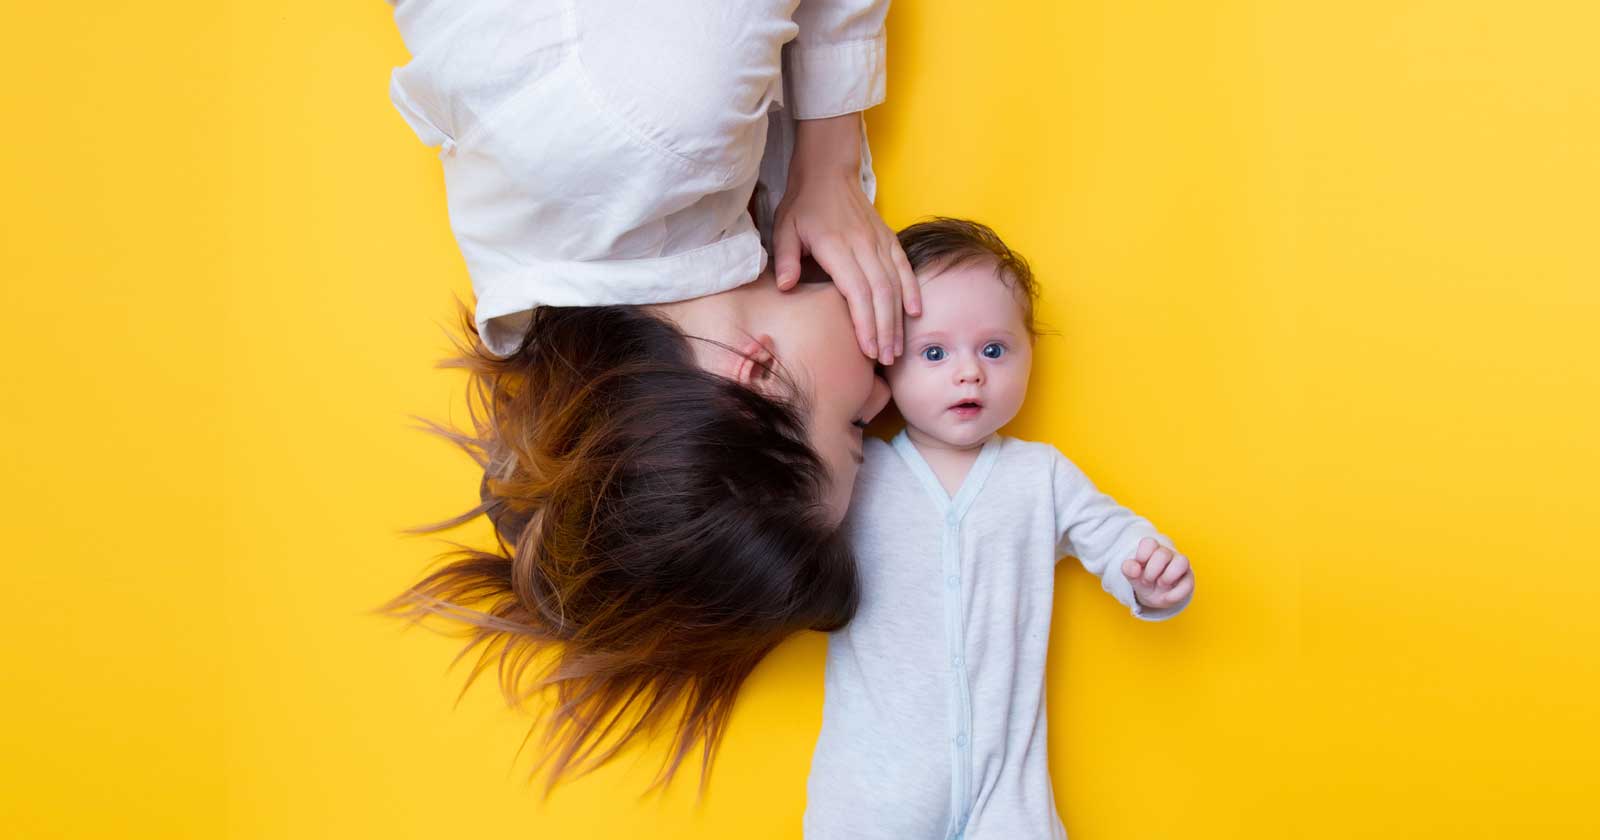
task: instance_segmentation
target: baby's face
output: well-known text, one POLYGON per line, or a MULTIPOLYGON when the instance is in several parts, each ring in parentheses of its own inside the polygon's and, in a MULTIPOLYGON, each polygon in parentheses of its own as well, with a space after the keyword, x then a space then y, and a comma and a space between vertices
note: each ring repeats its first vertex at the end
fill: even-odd
POLYGON ((989 260, 978 260, 920 277, 923 315, 905 320, 906 352, 886 373, 895 404, 913 431, 955 449, 978 446, 1016 415, 1024 398, 1031 365, 1031 342, 1016 295, 989 260))

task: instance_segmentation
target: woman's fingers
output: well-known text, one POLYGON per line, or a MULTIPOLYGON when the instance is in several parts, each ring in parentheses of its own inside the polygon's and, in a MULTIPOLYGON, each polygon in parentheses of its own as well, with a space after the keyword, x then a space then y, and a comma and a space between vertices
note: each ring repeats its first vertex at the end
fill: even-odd
MULTIPOLYGON (((920 289, 897 239, 852 182, 846 194, 859 204, 843 209, 821 232, 803 211, 810 209, 810 205, 781 206, 773 234, 773 267, 779 289, 787 291, 800 281, 802 254, 807 251, 831 278, 848 303, 861 351, 887 366, 904 353, 904 294, 912 295, 914 312, 920 313, 920 289)), ((784 200, 802 201, 793 192, 784 200)))
POLYGON ((801 250, 801 237, 794 223, 783 214, 782 222, 777 224, 773 233, 774 267, 779 289, 785 291, 794 287, 798 282, 800 276, 801 250))
POLYGON ((901 286, 901 296, 905 314, 914 317, 921 316, 921 306, 920 285, 899 241, 891 232, 889 236, 889 247, 892 264, 901 286))
POLYGON ((877 360, 884 365, 890 365, 900 352, 898 336, 901 317, 898 279, 887 271, 875 243, 869 241, 858 245, 855 255, 870 286, 874 309, 878 349, 877 360))
POLYGON ((893 237, 891 235, 880 239, 875 254, 884 272, 887 283, 893 294, 892 311, 893 332, 891 345, 896 359, 904 354, 904 339, 905 331, 903 307, 904 303, 904 295, 903 280, 889 248, 893 237))
POLYGON ((846 299, 857 339, 862 352, 869 357, 878 358, 880 349, 877 339, 877 320, 875 315, 873 291, 851 251, 837 239, 829 238, 812 244, 811 254, 818 264, 832 279, 835 286, 846 299))

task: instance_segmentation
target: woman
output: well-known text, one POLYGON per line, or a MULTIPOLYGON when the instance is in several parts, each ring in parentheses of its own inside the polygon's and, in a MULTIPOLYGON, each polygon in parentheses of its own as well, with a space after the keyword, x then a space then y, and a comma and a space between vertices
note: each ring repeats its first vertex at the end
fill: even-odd
POLYGON ((884 98, 884 2, 849 0, 733 4, 720 0, 650 4, 599 0, 398 0, 395 17, 414 59, 394 73, 391 97, 421 139, 442 149, 451 222, 472 276, 478 308, 457 364, 473 372, 475 430, 455 437, 485 467, 481 505, 440 528, 487 514, 501 537, 498 551, 465 551, 390 605, 411 618, 441 616, 465 625, 481 669, 493 664, 513 702, 553 684, 558 696, 547 722, 549 781, 600 764, 636 734, 663 723, 676 732, 662 782, 697 743, 708 765, 740 685, 764 654, 797 629, 835 629, 850 620, 856 601, 855 563, 838 532, 860 456, 862 428, 888 399, 873 367, 902 353, 901 312, 917 313, 917 286, 897 242, 871 206, 874 185, 859 112, 884 98), (801 283, 806 254, 820 266, 820 283, 801 283))

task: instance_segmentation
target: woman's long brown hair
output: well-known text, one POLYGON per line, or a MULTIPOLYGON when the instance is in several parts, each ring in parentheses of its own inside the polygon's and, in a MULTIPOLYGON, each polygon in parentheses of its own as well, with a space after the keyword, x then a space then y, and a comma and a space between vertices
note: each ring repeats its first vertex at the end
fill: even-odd
POLYGON ((480 504, 460 516, 417 531, 440 532, 485 514, 494 524, 498 544, 492 549, 463 548, 382 610, 413 621, 443 619, 468 638, 460 657, 477 656, 466 686, 492 667, 507 701, 517 707, 554 688, 534 727, 543 745, 533 771, 546 770, 547 787, 601 765, 638 736, 666 728, 672 741, 655 786, 667 784, 698 744, 703 785, 739 689, 758 662, 784 638, 802 629, 835 630, 853 617, 858 595, 854 558, 822 504, 826 472, 806 440, 798 409, 700 369, 681 331, 635 306, 536 309, 520 350, 503 360, 487 352, 464 310, 464 340, 445 364, 470 373, 471 431, 432 427, 465 449, 484 468, 480 504))

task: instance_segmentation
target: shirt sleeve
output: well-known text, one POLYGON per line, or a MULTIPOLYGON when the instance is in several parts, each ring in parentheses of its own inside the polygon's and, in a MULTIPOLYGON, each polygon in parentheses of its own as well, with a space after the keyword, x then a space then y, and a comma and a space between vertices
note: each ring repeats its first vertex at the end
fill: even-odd
POLYGON ((1132 585, 1121 571, 1122 562, 1135 555, 1139 541, 1148 537, 1175 551, 1172 540, 1158 531, 1150 522, 1098 490, 1084 473, 1067 458, 1055 452, 1053 483, 1056 511, 1058 556, 1076 556, 1085 569, 1100 578, 1102 587, 1140 619, 1155 621, 1170 618, 1185 609, 1192 598, 1192 592, 1176 605, 1159 610, 1146 608, 1137 601, 1132 585))
POLYGON ((789 81, 789 106, 797 119, 821 119, 865 110, 884 101, 886 85, 886 36, 884 24, 889 0, 802 0, 792 17, 799 30, 796 38, 783 49, 784 71, 789 81))

